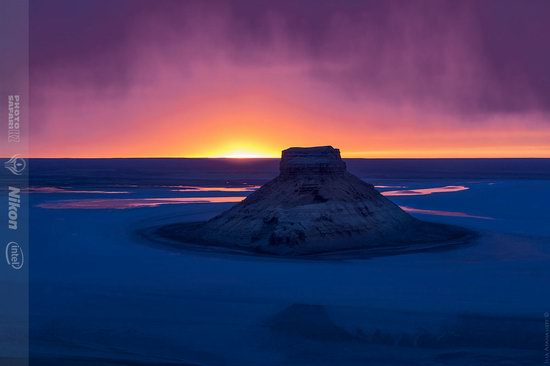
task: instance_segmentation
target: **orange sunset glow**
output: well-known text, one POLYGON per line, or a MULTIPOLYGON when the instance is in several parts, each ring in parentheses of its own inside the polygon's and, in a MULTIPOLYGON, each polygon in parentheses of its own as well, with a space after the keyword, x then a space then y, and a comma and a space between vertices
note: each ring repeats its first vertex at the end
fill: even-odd
POLYGON ((493 31, 463 26, 472 21, 470 9, 458 7, 447 21, 435 24, 418 8, 388 10, 388 24, 373 22, 367 5, 364 13, 330 12, 320 18, 305 13, 300 23, 293 25, 283 5, 256 9, 255 19, 264 19, 251 31, 246 17, 242 17, 222 6, 200 12, 200 2, 192 6, 181 2, 180 17, 173 19, 163 13, 154 16, 140 15, 130 23, 122 13, 104 28, 113 31, 103 34, 86 27, 67 36, 62 24, 45 19, 35 21, 31 60, 33 118, 31 157, 210 157, 243 158, 279 157, 282 149, 292 146, 334 145, 340 148, 345 158, 550 157, 550 122, 546 88, 541 73, 548 69, 540 47, 525 47, 530 34, 519 40, 524 58, 531 57, 527 67, 519 67, 508 55, 515 39, 501 45, 497 38, 481 45, 477 31, 493 38, 493 31), (40 45, 57 43, 61 33, 66 47, 42 49, 40 45), (198 22, 194 12, 212 14, 198 22), (100 44, 103 52, 92 52, 100 44))

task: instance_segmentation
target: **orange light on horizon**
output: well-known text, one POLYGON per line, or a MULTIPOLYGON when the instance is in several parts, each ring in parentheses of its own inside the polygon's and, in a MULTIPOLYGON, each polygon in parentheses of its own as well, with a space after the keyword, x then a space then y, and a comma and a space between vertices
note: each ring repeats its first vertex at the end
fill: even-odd
POLYGON ((272 156, 261 154, 252 153, 244 152, 233 152, 235 153, 231 153, 224 155, 220 156, 216 156, 216 157, 223 158, 240 159, 259 158, 272 158, 276 156, 272 156))
POLYGON ((202 149, 198 152, 184 156, 184 157, 195 158, 217 158, 240 159, 269 158, 276 158, 280 157, 281 152, 262 138, 256 138, 236 137, 230 138, 231 134, 229 130, 227 133, 228 137, 226 141, 223 136, 219 136, 215 139, 219 141, 213 145, 210 149, 202 149), (251 142, 255 140, 258 142, 251 142))

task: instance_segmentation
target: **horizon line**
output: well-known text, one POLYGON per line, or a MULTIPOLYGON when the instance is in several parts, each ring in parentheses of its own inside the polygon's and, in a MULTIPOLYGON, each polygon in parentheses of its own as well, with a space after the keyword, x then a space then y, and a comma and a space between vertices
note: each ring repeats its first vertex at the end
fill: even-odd
MULTIPOLYGON (((119 156, 105 157, 55 157, 48 156, 34 157, 25 157, 24 154, 17 154, 27 159, 193 159, 238 160, 280 160, 281 157, 225 157, 222 156, 218 157, 193 157, 171 156, 131 156, 123 157, 119 156)), ((444 159, 550 159, 550 157, 539 157, 535 156, 531 157, 482 157, 484 156, 476 157, 347 157, 343 156, 342 159, 360 159, 379 160, 402 159, 400 160, 415 159, 433 160, 444 159)), ((9 159, 9 157, 5 155, 4 159, 9 159)))

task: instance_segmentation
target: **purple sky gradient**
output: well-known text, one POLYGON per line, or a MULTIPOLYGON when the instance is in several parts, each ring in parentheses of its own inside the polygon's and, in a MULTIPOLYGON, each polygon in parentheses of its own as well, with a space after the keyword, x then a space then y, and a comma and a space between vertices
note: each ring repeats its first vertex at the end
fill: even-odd
MULTIPOLYGON (((263 1, 96 0, 92 1, 55 0, 44 1, 31 0, 30 29, 31 93, 36 123, 37 155, 51 155, 53 150, 45 141, 64 127, 66 138, 81 136, 86 128, 101 128, 115 124, 122 130, 138 123, 135 116, 159 109, 178 109, 175 98, 185 105, 190 98, 202 95, 202 103, 212 94, 235 92, 237 84, 269 86, 280 102, 286 95, 304 111, 321 104, 329 112, 344 118, 349 113, 369 113, 368 119, 384 123, 364 122, 368 131, 387 122, 421 125, 444 124, 447 130, 503 120, 514 129, 550 128, 550 46, 550 0, 518 1, 504 0, 448 1, 343 1, 321 0, 263 1), (63 116, 59 114, 64 104, 82 104, 79 108, 69 106, 63 116), (109 108, 110 123, 97 109, 109 108), (76 123, 74 116, 88 114, 88 119, 76 123), (116 107, 105 101, 114 96, 118 99, 116 107), (334 101, 329 111, 326 100, 334 101)), ((350 118, 349 129, 364 123, 350 118)), ((100 135, 90 137, 88 149, 99 139, 100 135)))

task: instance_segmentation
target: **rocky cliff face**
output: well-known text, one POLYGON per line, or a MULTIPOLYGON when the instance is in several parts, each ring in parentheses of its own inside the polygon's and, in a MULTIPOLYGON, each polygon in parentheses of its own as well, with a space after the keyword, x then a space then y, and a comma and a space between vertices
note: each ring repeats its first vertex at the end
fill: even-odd
POLYGON ((292 148, 283 151, 280 166, 280 176, 285 177, 315 176, 344 174, 346 171, 346 164, 341 158, 339 149, 335 149, 330 146, 325 146, 321 147, 301 148, 298 147, 292 148))
POLYGON ((347 172, 345 162, 341 159, 339 150, 328 146, 307 148, 291 148, 283 151, 280 166, 280 175, 266 184, 234 207, 206 222, 189 225, 174 226, 167 229, 171 237, 184 241, 253 250, 259 252, 284 255, 295 255, 335 251, 348 249, 393 246, 447 240, 458 235, 456 229, 441 225, 426 223, 412 217, 376 191, 374 187, 347 172))

